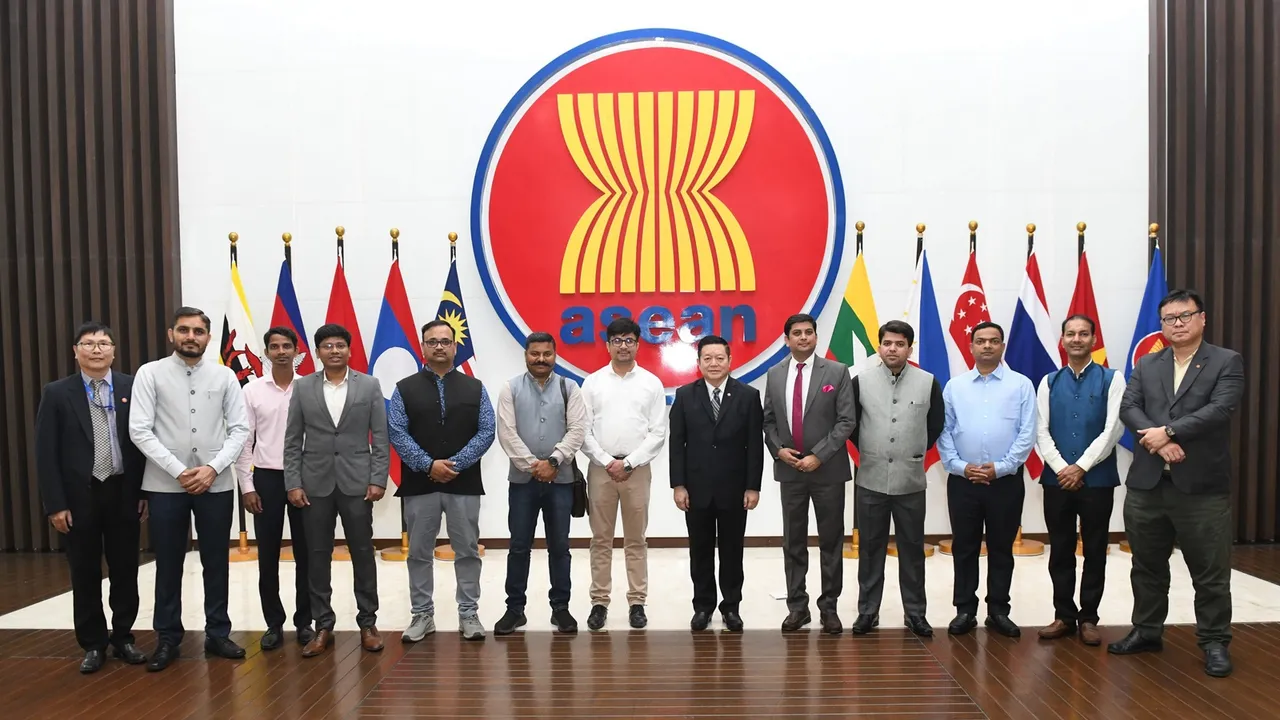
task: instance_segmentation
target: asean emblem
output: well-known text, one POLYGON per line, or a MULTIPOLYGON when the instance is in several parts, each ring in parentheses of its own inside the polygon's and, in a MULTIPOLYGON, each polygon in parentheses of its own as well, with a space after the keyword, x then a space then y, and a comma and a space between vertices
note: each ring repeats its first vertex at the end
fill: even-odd
POLYGON ((604 328, 616 317, 631 317, 641 328, 639 363, 660 377, 669 391, 697 376, 695 342, 712 333, 731 342, 734 375, 749 382, 786 355, 781 333, 785 317, 798 312, 819 313, 833 286, 843 244, 844 204, 840 175, 830 143, 812 109, 784 77, 755 55, 716 38, 678 30, 635 30, 602 37, 566 52, 532 77, 506 106, 487 139, 475 176, 472 201, 472 237, 482 279, 496 311, 518 342, 534 331, 549 331, 558 339, 560 371, 580 379, 608 361, 604 328))
POLYGON ((1135 344, 1131 356, 1131 366, 1136 368, 1138 363, 1143 357, 1160 352, 1166 347, 1165 339, 1162 333, 1158 331, 1146 335, 1135 344))

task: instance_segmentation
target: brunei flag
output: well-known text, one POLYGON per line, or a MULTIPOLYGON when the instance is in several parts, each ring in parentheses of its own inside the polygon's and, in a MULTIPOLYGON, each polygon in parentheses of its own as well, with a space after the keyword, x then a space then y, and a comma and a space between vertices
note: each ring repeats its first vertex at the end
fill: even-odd
POLYGON ((475 375, 472 365, 475 353, 458 277, 456 258, 456 244, 451 243, 451 260, 449 272, 435 319, 445 320, 453 327, 456 347, 455 367, 470 377, 475 375))
MULTIPOLYGON (((866 359, 876 354, 877 341, 872 336, 878 332, 879 325, 863 253, 859 252, 847 283, 826 356, 851 367, 856 375, 866 359)), ((858 460, 858 450, 850 440, 847 444, 850 455, 856 464, 858 460)))
POLYGON ((262 349, 259 338, 254 330, 250 312, 238 269, 235 250, 233 246, 230 273, 231 286, 222 323, 222 333, 219 356, 220 363, 234 370, 242 386, 263 374, 262 349))

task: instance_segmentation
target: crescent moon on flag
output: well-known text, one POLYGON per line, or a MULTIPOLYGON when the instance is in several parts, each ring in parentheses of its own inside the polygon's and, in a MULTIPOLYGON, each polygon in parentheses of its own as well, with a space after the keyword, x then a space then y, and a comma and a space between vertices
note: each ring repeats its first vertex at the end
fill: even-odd
POLYGON ((461 301, 457 296, 450 292, 446 290, 443 294, 442 298, 442 302, 449 302, 455 305, 461 306, 461 301))

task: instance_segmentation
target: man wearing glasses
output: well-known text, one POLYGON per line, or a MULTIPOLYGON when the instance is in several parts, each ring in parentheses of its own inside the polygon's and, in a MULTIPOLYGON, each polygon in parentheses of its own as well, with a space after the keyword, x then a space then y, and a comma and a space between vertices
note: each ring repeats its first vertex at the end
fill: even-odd
POLYGON ((1206 319, 1202 299, 1190 290, 1176 290, 1159 302, 1163 334, 1170 346, 1136 362, 1121 403, 1120 419, 1139 439, 1128 474, 1123 520, 1133 555, 1131 581, 1134 598, 1131 633, 1107 647, 1111 654, 1123 655, 1162 650, 1163 625, 1167 614, 1170 577, 1169 560, 1176 538, 1194 584, 1198 644, 1204 654, 1206 675, 1226 678, 1233 670, 1228 648, 1231 638, 1230 558, 1232 541, 1230 423, 1244 391, 1243 361, 1239 353, 1203 342, 1206 319))
POLYGON ((396 494, 402 499, 409 538, 408 568, 412 617, 401 642, 417 642, 436 630, 434 619, 434 549, 444 513, 450 542, 453 550, 460 633, 465 640, 483 640, 487 634, 478 616, 482 562, 479 553, 479 511, 484 491, 480 460, 494 441, 496 421, 493 406, 481 381, 455 369, 456 348, 454 327, 448 322, 437 318, 422 327, 422 352, 428 367, 398 383, 389 403, 390 438, 401 460, 401 482, 396 494))
POLYGON ((134 646, 132 628, 139 609, 138 576, 140 522, 147 517, 147 501, 140 495, 145 458, 127 438, 133 376, 112 372, 115 345, 113 331, 103 323, 89 322, 78 328, 73 346, 78 372, 44 387, 36 421, 37 474, 45 512, 54 528, 62 534, 71 571, 75 636, 85 655, 79 670, 86 675, 99 671, 104 663, 109 643, 115 656, 130 664, 143 664, 148 658, 134 646), (102 558, 106 551, 113 627, 109 636, 102 603, 102 558))
POLYGON ((648 625, 644 607, 647 596, 647 547, 646 536, 651 483, 650 464, 665 443, 667 419, 665 392, 661 380, 636 364, 640 327, 630 318, 617 318, 605 328, 611 363, 586 378, 582 389, 592 414, 592 422, 582 449, 591 461, 588 472, 589 512, 592 537, 590 548, 592 582, 590 589, 592 607, 588 619, 589 630, 601 630, 606 622, 611 595, 613 542, 619 507, 622 515, 625 559, 629 589, 627 594, 630 626, 639 629, 648 625))

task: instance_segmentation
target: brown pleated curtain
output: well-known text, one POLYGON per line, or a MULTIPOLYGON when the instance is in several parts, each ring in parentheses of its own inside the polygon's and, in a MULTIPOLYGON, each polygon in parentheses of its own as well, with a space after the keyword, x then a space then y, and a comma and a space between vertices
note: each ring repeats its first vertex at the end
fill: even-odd
POLYGON ((174 82, 174 44, 172 0, 0 0, 0 269, 0 526, 0 550, 47 550, 61 547, 43 515, 37 488, 32 428, 43 384, 75 371, 71 347, 75 328, 87 318, 110 323, 117 333, 117 369, 132 370, 165 352, 164 327, 179 296, 178 203, 174 82))
POLYGON ((1277 455, 1280 445, 1280 239, 1280 0, 1152 0, 1150 44, 1150 214, 1161 226, 1170 288, 1195 288, 1207 304, 1207 340, 1242 353, 1247 371, 1246 394, 1234 421, 1233 456, 1236 538, 1245 543, 1278 539, 1277 455))

